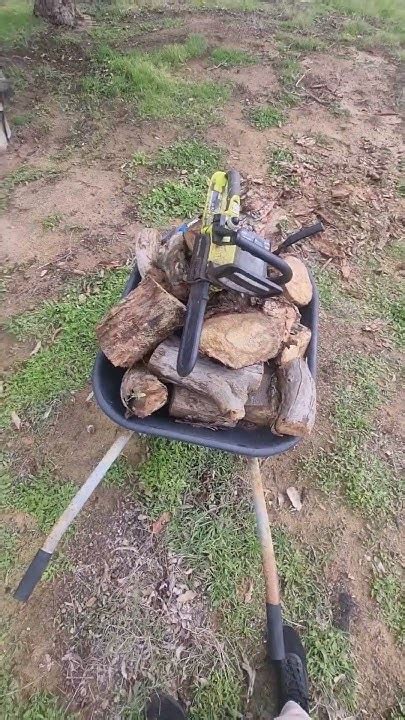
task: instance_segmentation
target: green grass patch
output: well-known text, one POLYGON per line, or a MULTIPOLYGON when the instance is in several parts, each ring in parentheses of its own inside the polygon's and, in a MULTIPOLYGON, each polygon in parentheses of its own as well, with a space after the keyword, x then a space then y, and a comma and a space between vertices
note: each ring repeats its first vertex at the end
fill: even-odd
POLYGON ((273 181, 281 183, 290 187, 296 187, 298 184, 298 179, 294 173, 294 169, 293 162, 294 158, 292 153, 287 149, 280 147, 270 149, 269 158, 268 172, 273 181))
POLYGON ((333 450, 320 452, 316 456, 305 461, 302 466, 306 476, 316 481, 320 488, 329 494, 333 492, 342 492, 350 505, 371 519, 383 517, 394 511, 398 500, 396 488, 396 481, 388 465, 373 454, 366 446, 361 444, 357 438, 353 439, 349 437, 339 437, 333 450))
POLYGON ((342 492, 351 506, 370 518, 380 518, 394 511, 399 494, 393 473, 388 464, 372 453, 369 447, 372 430, 371 414, 381 401, 384 390, 383 379, 388 371, 385 363, 372 357, 353 354, 348 354, 339 358, 336 364, 338 383, 336 383, 331 411, 331 418, 336 429, 336 437, 334 446, 330 451, 323 450, 303 463, 303 468, 307 476, 315 480, 322 490, 328 493, 335 491, 342 492))
POLYGON ((10 476, 6 482, 2 482, 4 495, 2 502, 5 506, 28 513, 34 516, 41 531, 45 532, 49 530, 65 508, 77 490, 76 486, 70 482, 63 482, 56 480, 49 468, 43 468, 37 476, 17 480, 10 476))
POLYGON ((182 117, 194 126, 214 121, 218 106, 229 97, 229 89, 220 84, 209 81, 199 83, 188 81, 172 73, 190 60, 205 52, 205 40, 199 36, 193 36, 183 45, 168 45, 150 53, 130 52, 126 54, 120 54, 107 46, 98 47, 93 56, 93 73, 82 80, 82 92, 91 98, 120 97, 133 104, 140 117, 153 119, 182 117))
POLYGON ((250 121, 253 126, 260 130, 264 130, 275 127, 280 127, 285 121, 284 113, 277 107, 273 105, 264 105, 252 109, 250 113, 250 121))
MULTIPOLYGON (((154 187, 139 199, 139 215, 144 222, 159 225, 167 224, 171 220, 191 217, 203 207, 208 184, 208 179, 220 164, 223 156, 222 150, 213 148, 194 140, 186 140, 178 142, 167 148, 161 150, 153 157, 148 160, 141 159, 142 164, 147 164, 153 168, 171 171, 177 174, 178 179, 171 179, 154 187)), ((132 161, 126 171, 129 176, 133 176, 132 161)))
POLYGON ((114 487, 125 491, 132 485, 136 474, 132 465, 125 457, 121 457, 115 461, 108 471, 103 482, 104 485, 114 487))
POLYGON ((45 178, 54 178, 58 176, 59 172, 53 168, 42 168, 26 165, 22 165, 3 179, 0 183, 0 211, 4 210, 11 194, 15 188, 21 185, 26 185, 32 182, 45 178))
POLYGON ((190 184, 185 181, 168 181, 159 186, 155 187, 142 198, 139 203, 139 214, 142 221, 160 226, 164 225, 174 218, 180 219, 192 217, 202 206, 207 187, 207 183, 202 178, 202 181, 190 184))
POLYGON ((23 699, 14 676, 14 672, 12 668, 6 668, 3 661, 0 674, 0 714, 3 720, 74 720, 74 716, 66 713, 61 709, 58 699, 49 693, 41 692, 35 693, 28 699, 23 699))
POLYGON ((321 688, 322 692, 330 697, 341 698, 349 709, 353 708, 355 700, 355 691, 354 686, 355 672, 351 653, 349 636, 340 630, 330 626, 324 628, 314 625, 308 631, 305 637, 305 643, 307 650, 308 673, 312 683, 321 688))
POLYGON ((382 566, 388 570, 383 573, 379 570, 375 569, 373 578, 371 584, 371 595, 376 601, 378 605, 380 613, 388 628, 392 631, 399 643, 405 642, 405 607, 403 582, 397 569, 397 565, 387 557, 382 557, 382 566))
POLYGON ((79 389, 88 381, 97 349, 95 330, 96 326, 108 309, 119 299, 128 275, 128 269, 124 268, 88 278, 71 290, 60 300, 46 302, 36 311, 12 318, 7 328, 20 339, 32 338, 36 340, 41 338, 42 346, 39 352, 30 358, 6 381, 4 401, 1 417, 2 424, 7 425, 10 420, 10 414, 13 410, 19 413, 27 413, 29 417, 38 418, 45 408, 70 392, 79 389))
MULTIPOLYGON (((148 510, 155 517, 168 510, 173 516, 165 532, 170 548, 183 557, 186 564, 194 569, 193 578, 201 583, 221 624, 221 629, 232 642, 253 648, 257 646, 265 622, 257 619, 261 616, 262 582, 259 545, 256 538, 254 514, 246 481, 246 469, 239 459, 193 446, 153 439, 150 443, 151 456, 138 470, 141 491, 148 510), (244 590, 249 582, 253 583, 252 603, 245 602, 244 590)), ((348 637, 330 625, 331 609, 321 576, 319 559, 310 548, 300 547, 284 532, 277 530, 274 538, 282 586, 284 614, 287 622, 292 620, 304 627, 307 634, 305 642, 313 664, 313 680, 319 690, 331 695, 334 687, 330 679, 342 674, 338 695, 347 702, 351 701, 354 671, 348 637), (318 639, 323 634, 328 637, 329 647, 322 658, 318 639)), ((240 668, 228 666, 224 674, 208 676, 206 685, 197 691, 192 707, 191 718, 231 717, 230 707, 241 711, 239 687, 241 680, 240 668), (234 705, 228 705, 228 687, 234 684, 234 705), (225 705, 216 706, 218 693, 225 705)))
POLYGON ((225 47, 217 47, 212 51, 211 56, 212 61, 217 65, 220 65, 226 67, 234 67, 250 65, 257 63, 259 59, 248 52, 237 48, 225 47))
POLYGON ((41 222, 42 228, 46 231, 52 231, 59 227, 62 221, 63 217, 60 213, 53 213, 43 218, 41 222))
POLYGON ((191 0, 193 5, 198 8, 205 9, 231 10, 243 12, 253 12, 260 9, 264 4, 255 0, 191 0))
POLYGON ((17 533, 8 526, 4 524, 0 524, 0 576, 4 582, 5 581, 9 572, 14 567, 17 541, 17 533))
POLYGON ((33 16, 32 4, 24 0, 4 0, 0 6, 0 43, 4 46, 9 46, 21 44, 25 44, 31 36, 43 27, 42 21, 33 16))
POLYGON ((211 672, 206 680, 197 690, 194 695, 189 714, 190 720, 228 720, 231 718, 241 717, 240 712, 242 701, 242 696, 244 689, 244 685, 240 676, 232 667, 227 667, 223 669, 218 669, 211 672))
POLYGON ((280 45, 280 52, 284 52, 286 49, 298 52, 310 52, 324 49, 326 46, 325 42, 320 38, 314 35, 307 35, 303 34, 297 35, 290 33, 279 32, 276 36, 276 40, 280 45))

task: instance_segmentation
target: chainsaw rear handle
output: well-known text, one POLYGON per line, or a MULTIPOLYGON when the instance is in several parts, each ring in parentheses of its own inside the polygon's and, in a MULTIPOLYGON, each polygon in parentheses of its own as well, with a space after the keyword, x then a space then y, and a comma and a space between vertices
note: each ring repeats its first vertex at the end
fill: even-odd
POLYGON ((279 255, 283 251, 294 244, 302 240, 324 231, 324 226, 322 222, 318 221, 318 222, 310 226, 304 227, 288 236, 274 252, 275 255, 279 255))
POLYGON ((251 241, 246 235, 248 234, 243 230, 239 230, 236 234, 234 242, 238 246, 243 250, 260 259, 281 273, 281 276, 274 277, 270 278, 279 285, 283 285, 289 282, 292 277, 292 270, 288 263, 269 251, 261 245, 251 241))

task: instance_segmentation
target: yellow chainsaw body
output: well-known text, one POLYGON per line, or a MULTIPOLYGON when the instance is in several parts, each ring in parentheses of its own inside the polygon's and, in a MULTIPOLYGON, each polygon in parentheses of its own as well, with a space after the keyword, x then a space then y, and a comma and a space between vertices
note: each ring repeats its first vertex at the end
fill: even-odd
POLYGON ((202 232, 210 237, 211 243, 208 258, 208 262, 218 265, 233 264, 237 249, 236 245, 231 242, 231 236, 221 237, 221 244, 216 244, 213 235, 213 223, 215 215, 220 215, 225 218, 232 218, 239 217, 240 209, 240 199, 237 195, 229 197, 228 179, 226 173, 222 171, 216 171, 211 178, 204 211, 202 219, 202 232))

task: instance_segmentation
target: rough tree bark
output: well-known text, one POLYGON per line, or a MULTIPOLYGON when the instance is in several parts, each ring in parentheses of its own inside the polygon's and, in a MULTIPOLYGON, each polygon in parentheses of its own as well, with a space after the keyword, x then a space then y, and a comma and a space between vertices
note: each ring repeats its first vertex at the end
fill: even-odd
POLYGON ((78 15, 76 9, 76 4, 75 0, 35 0, 34 5, 34 15, 42 18, 55 25, 73 27, 76 23, 78 15))

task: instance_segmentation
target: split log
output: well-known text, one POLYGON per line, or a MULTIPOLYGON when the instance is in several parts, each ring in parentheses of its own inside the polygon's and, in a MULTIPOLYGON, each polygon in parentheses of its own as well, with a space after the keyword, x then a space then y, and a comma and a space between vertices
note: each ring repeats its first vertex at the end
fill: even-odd
MULTIPOLYGON (((187 300, 189 293, 189 285, 187 280, 189 268, 189 263, 186 256, 186 247, 184 242, 182 233, 173 233, 164 243, 158 251, 155 262, 156 267, 163 272, 166 277, 168 284, 168 288, 173 295, 181 300, 187 300)), ((166 283, 163 284, 167 287, 166 283)))
POLYGON ((275 298, 270 298, 263 303, 262 310, 266 316, 271 319, 275 327, 277 327, 282 337, 282 343, 287 341, 294 326, 296 326, 301 318, 300 314, 297 308, 282 296, 279 296, 275 298))
POLYGON ((183 324, 185 313, 185 306, 170 294, 150 277, 146 276, 136 288, 111 309, 97 328, 97 335, 101 349, 114 366, 130 367, 151 351, 163 340, 183 324))
POLYGON ((292 278, 284 287, 284 293, 286 298, 300 307, 308 305, 312 298, 313 291, 311 282, 308 271, 304 263, 298 258, 293 255, 286 255, 282 257, 290 266, 293 272, 292 278))
POLYGON ((135 236, 134 241, 136 259, 139 272, 142 278, 147 275, 155 263, 161 243, 161 233, 152 228, 144 228, 135 236))
POLYGON ((188 230, 184 233, 183 237, 187 247, 190 252, 194 251, 193 250, 195 241, 201 231, 201 220, 198 220, 195 224, 191 225, 188 230))
POLYGON ((211 413, 212 404, 216 405, 218 416, 222 419, 234 423, 245 416, 245 406, 249 393, 258 388, 262 379, 263 369, 262 364, 251 365, 238 372, 223 367, 205 358, 199 357, 191 374, 183 379, 176 371, 179 343, 176 338, 171 338, 157 347, 149 360, 148 369, 161 379, 178 385, 200 395, 200 409, 204 398, 208 399, 208 413, 211 413))
POLYGON ((213 292, 208 301, 206 310, 204 316, 205 320, 216 315, 227 313, 236 313, 249 312, 253 307, 251 303, 252 297, 233 291, 224 291, 213 292))
POLYGON ((299 324, 293 328, 288 340, 278 359, 279 365, 284 365, 292 360, 304 357, 310 341, 312 333, 308 327, 299 324))
POLYGON ((252 309, 248 312, 236 313, 226 313, 214 316, 204 321, 200 343, 200 349, 202 353, 217 360, 227 366, 236 369, 273 358, 278 354, 284 341, 288 338, 291 328, 297 317, 297 312, 291 305, 274 300, 265 302, 266 311, 252 309), (271 302, 275 305, 266 305, 271 302))
POLYGON ((214 427, 235 427, 237 420, 234 415, 230 417, 227 413, 221 414, 219 410, 218 405, 205 395, 192 391, 187 388, 179 386, 174 386, 169 407, 169 414, 174 417, 196 424, 214 427))
POLYGON ((314 380, 305 361, 300 358, 279 367, 277 374, 281 396, 280 408, 275 425, 276 433, 296 436, 304 436, 309 435, 315 422, 316 402, 316 389, 314 380))
POLYGON ((258 389, 250 394, 245 407, 245 416, 244 421, 252 423, 256 425, 271 427, 276 419, 278 411, 280 399, 277 382, 277 377, 273 369, 266 365, 264 371, 261 383, 258 389))
POLYGON ((122 380, 120 393, 122 402, 128 411, 128 415, 134 415, 141 418, 147 417, 165 405, 168 398, 168 391, 166 386, 162 383, 143 366, 135 366, 128 369, 124 375, 122 380))

